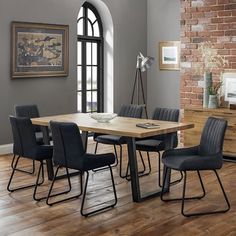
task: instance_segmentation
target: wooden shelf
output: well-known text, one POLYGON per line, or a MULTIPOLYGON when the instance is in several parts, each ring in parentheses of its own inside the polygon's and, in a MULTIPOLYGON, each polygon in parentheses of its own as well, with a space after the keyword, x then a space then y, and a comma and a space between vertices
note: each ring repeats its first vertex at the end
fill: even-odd
POLYGON ((191 146, 199 144, 202 131, 204 125, 208 117, 211 116, 224 119, 228 121, 228 126, 226 132, 223 149, 224 155, 236 158, 236 110, 232 110, 225 108, 209 109, 211 108, 186 108, 184 111, 184 122, 187 122, 194 123, 194 127, 195 128, 184 131, 184 145, 187 146, 191 146))

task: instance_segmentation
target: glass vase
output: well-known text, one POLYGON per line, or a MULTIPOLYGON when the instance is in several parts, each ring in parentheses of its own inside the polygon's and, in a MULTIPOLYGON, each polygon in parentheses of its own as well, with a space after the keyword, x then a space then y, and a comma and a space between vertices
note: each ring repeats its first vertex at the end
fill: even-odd
POLYGON ((204 75, 204 85, 203 100, 203 108, 208 108, 209 100, 209 87, 211 86, 212 82, 212 73, 210 72, 205 72, 204 75))

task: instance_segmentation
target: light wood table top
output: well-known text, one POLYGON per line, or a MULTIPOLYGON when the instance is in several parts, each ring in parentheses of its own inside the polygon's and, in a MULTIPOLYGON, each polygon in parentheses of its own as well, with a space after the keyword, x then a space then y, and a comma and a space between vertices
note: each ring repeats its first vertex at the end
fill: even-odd
POLYGON ((49 126, 50 120, 62 122, 72 122, 76 123, 79 127, 81 131, 88 131, 100 133, 116 135, 137 138, 142 138, 162 134, 170 133, 181 130, 189 129, 194 127, 194 124, 188 123, 170 122, 157 120, 143 119, 132 118, 124 117, 117 117, 110 121, 110 123, 99 123, 95 120, 90 117, 89 114, 81 113, 73 113, 75 114, 70 114, 51 116, 46 117, 32 118, 31 120, 33 124, 38 125, 45 126, 49 126), (144 128, 136 127, 136 124, 141 123, 145 123, 147 122, 148 122, 160 125, 158 128, 146 129, 144 128))

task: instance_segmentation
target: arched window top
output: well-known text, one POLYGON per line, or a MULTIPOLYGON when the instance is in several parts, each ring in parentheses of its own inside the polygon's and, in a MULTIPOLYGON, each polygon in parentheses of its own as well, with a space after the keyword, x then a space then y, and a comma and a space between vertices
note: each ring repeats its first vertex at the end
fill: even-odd
POLYGON ((90 3, 86 2, 85 2, 81 8, 78 15, 77 22, 77 34, 80 35, 94 37, 102 37, 103 33, 101 18, 100 18, 99 14, 96 9, 90 3))

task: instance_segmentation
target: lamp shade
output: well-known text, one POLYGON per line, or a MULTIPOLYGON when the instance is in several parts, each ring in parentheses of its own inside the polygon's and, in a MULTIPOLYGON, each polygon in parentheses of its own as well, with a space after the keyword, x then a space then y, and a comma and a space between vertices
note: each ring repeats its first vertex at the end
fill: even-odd
POLYGON ((140 65, 139 66, 138 68, 140 68, 142 72, 146 71, 149 67, 150 68, 154 60, 154 58, 149 56, 145 57, 144 57, 142 53, 140 52, 138 56, 138 60, 140 60, 140 62, 136 64, 140 65))

